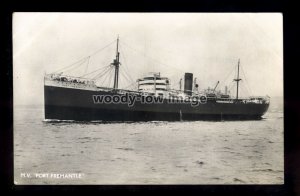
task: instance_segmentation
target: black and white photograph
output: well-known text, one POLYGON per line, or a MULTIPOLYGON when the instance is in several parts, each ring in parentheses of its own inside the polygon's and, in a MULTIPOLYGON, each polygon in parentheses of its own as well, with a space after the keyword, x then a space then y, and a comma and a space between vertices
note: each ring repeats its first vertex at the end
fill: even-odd
POLYGON ((284 180, 283 41, 283 18, 281 13, 141 13, 29 12, 14 12, 12 17, 13 79, 13 131, 14 185, 199 185, 283 185, 284 180))

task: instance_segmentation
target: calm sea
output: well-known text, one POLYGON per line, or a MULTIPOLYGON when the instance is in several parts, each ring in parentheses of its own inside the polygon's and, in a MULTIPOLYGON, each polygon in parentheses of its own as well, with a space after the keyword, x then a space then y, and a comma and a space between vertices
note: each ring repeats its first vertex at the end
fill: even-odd
POLYGON ((62 122, 44 121, 44 106, 15 106, 14 111, 14 180, 16 184, 280 184, 284 183, 283 142, 283 100, 279 98, 272 98, 270 107, 263 120, 249 121, 223 121, 167 122, 109 123, 91 122, 87 123, 73 122, 62 122))

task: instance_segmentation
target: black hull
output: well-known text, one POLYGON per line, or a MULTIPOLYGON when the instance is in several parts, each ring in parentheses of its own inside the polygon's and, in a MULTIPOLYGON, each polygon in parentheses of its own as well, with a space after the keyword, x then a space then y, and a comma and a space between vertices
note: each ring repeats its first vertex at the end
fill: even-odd
POLYGON ((45 86, 44 90, 45 102, 45 119, 69 120, 84 121, 92 121, 96 120, 109 121, 168 121, 191 120, 244 120, 261 119, 261 117, 267 110, 269 106, 268 104, 252 104, 230 103, 220 103, 208 102, 205 104, 201 104, 197 107, 193 107, 189 104, 171 104, 167 103, 157 104, 142 104, 138 102, 132 107, 129 107, 125 104, 94 104, 92 97, 93 95, 114 94, 116 93, 111 92, 84 90, 49 86, 45 86))

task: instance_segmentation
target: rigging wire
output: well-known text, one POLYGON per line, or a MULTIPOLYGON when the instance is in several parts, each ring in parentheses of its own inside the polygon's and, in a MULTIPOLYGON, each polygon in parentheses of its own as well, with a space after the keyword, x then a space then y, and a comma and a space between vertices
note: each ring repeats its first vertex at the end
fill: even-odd
POLYGON ((94 79, 99 78, 103 76, 106 72, 108 70, 112 67, 110 66, 106 66, 106 68, 104 69, 99 73, 92 78, 94 79))
POLYGON ((231 91, 233 88, 234 86, 235 88, 234 81, 232 81, 229 86, 228 89, 228 91, 232 92, 231 91))
POLYGON ((241 85, 239 89, 241 89, 245 94, 249 96, 250 94, 250 93, 247 87, 246 86, 246 85, 242 79, 240 85, 241 83, 241 85))
POLYGON ((84 61, 85 63, 85 61, 90 59, 91 56, 93 56, 98 53, 105 49, 117 41, 115 40, 105 46, 99 49, 95 52, 90 55, 80 59, 81 60, 79 60, 75 62, 70 65, 67 66, 63 68, 53 72, 54 73, 60 72, 68 68, 70 68, 75 65, 76 65, 82 61, 84 61))
POLYGON ((98 76, 98 75, 92 79, 97 80, 98 80, 103 76, 107 74, 112 68, 110 66, 107 70, 106 68, 106 71, 102 72, 102 74, 98 76))
POLYGON ((132 83, 133 82, 129 79, 127 77, 124 73, 125 72, 120 72, 123 77, 128 83, 132 83))
MULTIPOLYGON (((113 80, 113 76, 110 76, 109 80, 108 87, 113 86, 113 82, 111 85, 111 83, 113 80)), ((114 69, 111 69, 111 72, 110 70, 109 75, 112 75, 112 73, 114 69)))
POLYGON ((66 70, 62 73, 66 73, 70 74, 74 72, 75 70, 79 68, 83 65, 85 65, 83 64, 87 61, 86 60, 84 61, 77 66, 71 69, 66 70))
POLYGON ((123 65, 124 69, 124 70, 130 79, 130 80, 134 81, 131 76, 128 72, 130 72, 127 66, 127 61, 125 57, 125 53, 123 49, 123 48, 120 47, 120 51, 121 51, 123 55, 121 55, 121 57, 124 61, 123 65))
MULTIPOLYGON (((103 85, 104 79, 106 77, 100 77, 96 79, 94 79, 96 82, 102 86, 105 86, 103 85)), ((111 70, 106 70, 109 71, 111 70)))
MULTIPOLYGON (((120 71, 120 75, 123 76, 119 78, 122 80, 122 83, 126 83, 124 82, 128 83, 128 79, 127 78, 122 71, 121 73, 120 71)), ((131 82, 130 81, 130 83, 131 83, 131 82)))
POLYGON ((244 73, 243 66, 241 66, 243 75, 244 75, 244 78, 247 85, 246 87, 247 87, 250 93, 250 95, 253 95, 252 91, 248 82, 246 78, 245 71, 244 73))
POLYGON ((108 87, 109 87, 113 88, 114 82, 114 76, 113 72, 114 74, 114 69, 110 69, 112 70, 108 73, 109 75, 108 87))
POLYGON ((80 76, 80 77, 84 77, 92 74, 97 72, 110 66, 111 65, 107 65, 107 66, 102 67, 98 69, 88 73, 80 76))
POLYGON ((236 66, 232 68, 232 69, 229 73, 225 78, 224 80, 220 80, 220 83, 221 81, 224 85, 226 83, 229 77, 233 72, 236 68, 236 66))
POLYGON ((98 53, 105 49, 117 41, 117 39, 115 39, 115 40, 103 47, 99 49, 90 55, 91 56, 93 56, 98 53))
POLYGON ((79 63, 80 63, 79 66, 84 62, 86 61, 87 57, 86 57, 84 58, 83 58, 75 62, 70 65, 65 67, 53 72, 54 73, 61 72, 66 69, 69 70, 67 69, 73 67, 73 66, 78 64, 79 63))
POLYGON ((85 75, 86 73, 87 72, 90 60, 90 56, 88 56, 87 63, 85 71, 85 75))
MULTIPOLYGON (((240 65, 242 72, 244 78, 242 79, 240 84, 241 84, 239 89, 241 89, 241 93, 248 94, 246 95, 251 95, 252 93, 250 86, 246 78, 246 75, 244 71, 243 66, 240 65), (245 80, 245 84, 244 82, 245 80)), ((227 75, 225 81, 224 79, 224 83, 226 82, 228 78, 231 74, 233 71, 234 70, 235 70, 235 72, 234 77, 237 78, 237 72, 236 67, 239 65, 235 66, 231 72, 227 75)), ((237 86, 232 84, 234 84, 234 82, 233 80, 229 87, 229 91, 231 91, 233 87, 237 86)), ((235 92, 236 94, 236 90, 234 90, 235 92)))
POLYGON ((110 76, 109 72, 110 73, 112 69, 110 69, 105 73, 105 77, 103 78, 102 85, 105 86, 106 79, 109 78, 109 74, 110 76))
POLYGON ((131 84, 131 82, 135 82, 135 80, 133 80, 127 72, 123 69, 124 70, 122 70, 124 74, 127 79, 127 82, 128 80, 131 84))
MULTIPOLYGON (((244 94, 249 96, 249 90, 248 92, 247 88, 241 88, 242 93, 244 93, 244 94)), ((243 83, 242 82, 242 84, 243 84, 243 83)))

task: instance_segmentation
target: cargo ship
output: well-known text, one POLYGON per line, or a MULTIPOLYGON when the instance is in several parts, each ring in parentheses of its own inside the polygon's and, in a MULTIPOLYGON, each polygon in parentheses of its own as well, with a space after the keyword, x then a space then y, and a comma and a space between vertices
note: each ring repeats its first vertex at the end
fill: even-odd
POLYGON ((172 89, 169 78, 155 72, 150 73, 136 80, 137 88, 132 90, 118 88, 120 64, 119 37, 116 41, 116 56, 110 66, 114 70, 113 85, 112 87, 99 86, 94 79, 83 77, 77 77, 66 75, 62 72, 56 73, 45 74, 44 79, 44 93, 45 119, 58 120, 97 121, 160 121, 205 120, 246 120, 261 119, 268 109, 270 101, 270 97, 266 96, 255 96, 243 98, 239 98, 239 83, 241 79, 239 75, 240 61, 238 59, 237 76, 234 80, 236 83, 236 95, 233 96, 225 90, 225 92, 215 91, 218 84, 212 89, 206 89, 199 91, 195 78, 193 81, 193 73, 184 73, 183 85, 180 79, 180 89, 172 89))

